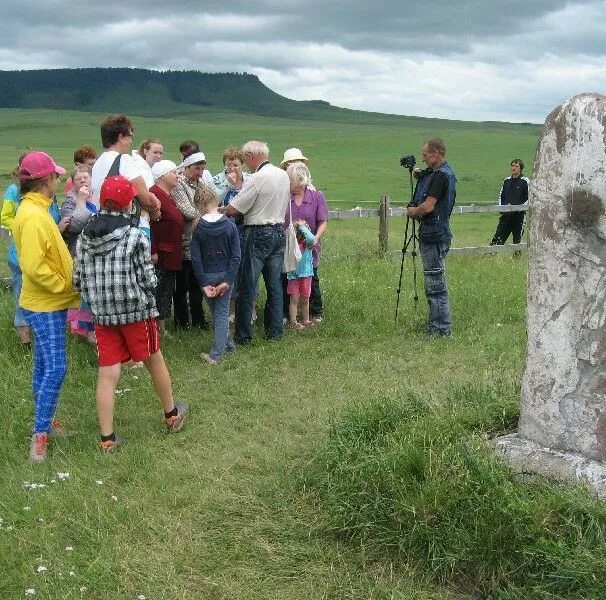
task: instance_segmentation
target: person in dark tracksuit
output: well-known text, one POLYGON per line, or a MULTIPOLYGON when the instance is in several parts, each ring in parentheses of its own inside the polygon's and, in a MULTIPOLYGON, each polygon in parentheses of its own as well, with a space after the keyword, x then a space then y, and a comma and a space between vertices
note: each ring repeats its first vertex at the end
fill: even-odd
MULTIPOLYGON (((499 203, 502 205, 524 205, 528 200, 528 179, 522 175, 524 164, 522 160, 518 159, 514 159, 511 163, 511 176, 506 178, 503 182, 499 195, 499 203)), ((504 245, 511 233, 515 245, 521 242, 524 222, 524 212, 501 213, 498 223, 497 228, 490 245, 504 245)))

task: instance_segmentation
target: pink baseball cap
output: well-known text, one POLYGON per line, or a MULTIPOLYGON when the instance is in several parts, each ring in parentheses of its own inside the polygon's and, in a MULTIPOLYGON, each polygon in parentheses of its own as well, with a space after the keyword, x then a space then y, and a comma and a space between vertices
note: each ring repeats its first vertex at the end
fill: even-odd
POLYGON ((56 164, 52 157, 41 151, 33 151, 25 155, 19 167, 19 178, 23 180, 41 179, 53 173, 58 175, 62 175, 66 173, 65 169, 56 164))

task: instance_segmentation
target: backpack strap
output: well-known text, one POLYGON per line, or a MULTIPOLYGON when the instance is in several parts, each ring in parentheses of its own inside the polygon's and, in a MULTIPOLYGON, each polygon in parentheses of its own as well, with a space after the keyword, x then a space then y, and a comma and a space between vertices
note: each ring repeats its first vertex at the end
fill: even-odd
POLYGON ((106 176, 106 179, 110 177, 116 176, 119 175, 120 163, 122 154, 118 153, 118 154, 114 160, 106 176))

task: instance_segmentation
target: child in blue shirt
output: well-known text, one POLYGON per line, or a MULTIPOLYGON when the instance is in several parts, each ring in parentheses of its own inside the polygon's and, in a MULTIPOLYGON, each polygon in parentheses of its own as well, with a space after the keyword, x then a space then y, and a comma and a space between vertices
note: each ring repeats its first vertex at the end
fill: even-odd
POLYGON ((314 322, 310 320, 309 309, 309 301, 311 294, 311 287, 313 275, 313 263, 312 248, 315 242, 315 237, 304 220, 297 220, 292 223, 297 231, 297 238, 302 255, 296 270, 287 273, 288 284, 287 285, 287 292, 289 296, 289 319, 291 327, 295 329, 302 329, 308 326, 313 326, 314 322), (302 322, 297 322, 298 307, 300 303, 301 309, 302 322))

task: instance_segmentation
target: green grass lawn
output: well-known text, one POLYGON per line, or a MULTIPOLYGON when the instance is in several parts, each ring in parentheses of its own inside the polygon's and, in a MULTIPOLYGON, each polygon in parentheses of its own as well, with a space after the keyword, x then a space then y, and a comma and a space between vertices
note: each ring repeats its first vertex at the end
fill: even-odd
POLYGON ((183 432, 169 437, 162 432, 160 410, 144 370, 125 371, 117 398, 116 429, 129 441, 124 451, 113 456, 101 456, 94 447, 97 433, 94 403, 95 355, 89 346, 70 338, 68 374, 57 416, 80 432, 72 438, 57 440, 45 465, 31 466, 26 461, 31 420, 31 356, 20 348, 11 329, 12 298, 5 292, 0 298, 3 417, 0 428, 0 598, 24 598, 24 589, 35 588, 38 598, 224 598, 356 598, 449 599, 469 597, 447 586, 438 587, 408 563, 375 560, 361 548, 325 533, 321 506, 305 486, 306 467, 326 441, 331 419, 343 409, 384 396, 397 397, 410 388, 438 404, 442 402, 440 370, 456 387, 472 383, 519 385, 525 341, 525 257, 450 257, 448 265, 455 338, 428 344, 422 334, 426 313, 424 300, 413 306, 409 266, 405 269, 399 324, 393 322, 399 262, 375 258, 337 259, 350 253, 350 239, 366 239, 374 252, 377 232, 360 235, 361 221, 332 222, 321 272, 326 306, 326 322, 312 331, 288 332, 280 343, 265 343, 256 327, 257 341, 213 369, 200 361, 199 354, 209 348, 210 334, 196 332, 175 334, 163 344, 177 397, 190 401, 191 421, 183 432), (46 488, 27 490, 23 482, 47 484, 46 488), (60 482, 58 472, 68 472, 70 477, 60 482))

